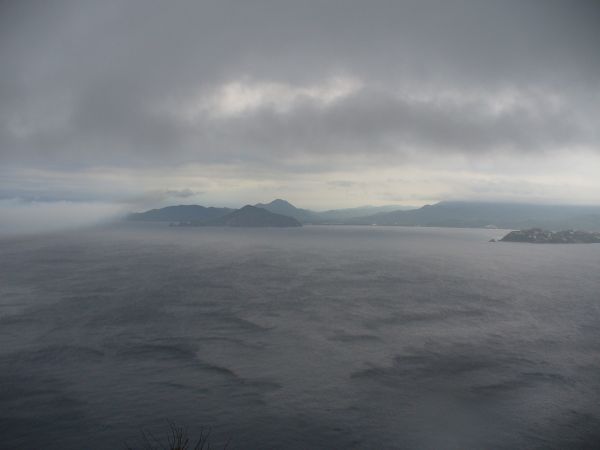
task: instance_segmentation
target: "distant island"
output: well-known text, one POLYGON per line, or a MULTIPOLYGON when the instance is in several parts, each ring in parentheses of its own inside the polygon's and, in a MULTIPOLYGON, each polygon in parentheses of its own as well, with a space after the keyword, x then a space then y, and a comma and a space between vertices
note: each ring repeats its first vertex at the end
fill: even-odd
POLYGON ((545 230, 538 228, 532 228, 532 229, 513 231, 504 236, 500 241, 505 242, 541 243, 561 244, 562 243, 600 243, 600 233, 569 230, 554 232, 545 230))
POLYGON ((128 220, 134 221, 153 222, 183 222, 202 221, 209 220, 221 217, 234 211, 234 209, 228 208, 206 207, 198 205, 175 205, 157 209, 152 209, 148 211, 137 213, 133 213, 128 216, 128 220))
POLYGON ((301 227, 302 225, 297 219, 280 214, 273 213, 265 209, 249 205, 247 205, 242 208, 216 218, 202 221, 184 221, 179 223, 178 226, 206 226, 229 227, 301 227))

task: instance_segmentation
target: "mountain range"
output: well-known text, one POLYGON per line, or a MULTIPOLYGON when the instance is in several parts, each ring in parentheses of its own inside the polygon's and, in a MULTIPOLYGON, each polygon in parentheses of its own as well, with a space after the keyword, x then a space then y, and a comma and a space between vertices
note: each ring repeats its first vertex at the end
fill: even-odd
POLYGON ((600 231, 600 206, 547 205, 504 203, 445 201, 409 210, 389 206, 379 207, 364 207, 324 211, 320 212, 299 208, 282 199, 277 199, 269 203, 259 203, 253 206, 248 205, 239 210, 191 205, 172 206, 129 215, 129 220, 148 221, 187 222, 198 224, 212 224, 216 226, 279 226, 270 224, 284 223, 281 217, 274 219, 255 210, 267 211, 275 215, 293 219, 301 224, 387 225, 439 227, 461 227, 518 229, 541 227, 552 230, 573 229, 600 231))
POLYGON ((600 206, 545 205, 505 203, 465 202, 441 202, 434 205, 427 205, 421 208, 407 211, 396 211, 352 219, 347 223, 361 224, 420 226, 447 227, 520 229, 526 228, 541 227, 553 230, 575 229, 590 230, 600 230, 600 206))
POLYGON ((271 212, 265 209, 249 205, 247 205, 237 210, 234 210, 222 216, 206 220, 198 220, 185 222, 181 222, 179 226, 210 226, 233 227, 301 227, 302 225, 299 221, 292 217, 271 212))

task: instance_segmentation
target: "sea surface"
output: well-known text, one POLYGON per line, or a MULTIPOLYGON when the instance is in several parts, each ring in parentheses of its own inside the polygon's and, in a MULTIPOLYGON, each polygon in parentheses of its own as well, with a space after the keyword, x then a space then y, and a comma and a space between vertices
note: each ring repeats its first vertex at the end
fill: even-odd
POLYGON ((149 440, 164 440, 171 422, 187 428, 192 438, 210 429, 212 448, 253 449, 600 449, 600 245, 546 245, 487 242, 504 234, 501 230, 449 229, 392 227, 308 226, 298 229, 171 228, 156 224, 123 224, 41 236, 0 237, 0 449, 82 450, 140 448, 144 432, 149 440))

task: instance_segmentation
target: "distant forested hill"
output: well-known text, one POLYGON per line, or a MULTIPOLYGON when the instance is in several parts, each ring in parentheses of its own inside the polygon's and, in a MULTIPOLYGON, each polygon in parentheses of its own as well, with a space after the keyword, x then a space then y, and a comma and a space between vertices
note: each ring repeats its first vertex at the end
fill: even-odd
POLYGON ((211 226, 246 227, 301 227, 302 225, 299 221, 292 217, 280 214, 273 213, 264 209, 249 205, 247 205, 242 208, 234 211, 224 216, 205 222, 199 225, 211 226))
POLYGON ((133 213, 128 216, 128 220, 141 221, 158 221, 173 222, 196 221, 201 221, 215 219, 230 213, 235 210, 228 208, 224 208, 206 207, 198 205, 178 205, 157 209, 153 209, 145 212, 137 213, 133 213))

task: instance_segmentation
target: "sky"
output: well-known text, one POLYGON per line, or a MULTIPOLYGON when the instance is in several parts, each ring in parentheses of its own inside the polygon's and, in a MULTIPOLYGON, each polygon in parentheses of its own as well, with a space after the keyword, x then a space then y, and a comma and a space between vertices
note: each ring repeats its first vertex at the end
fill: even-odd
POLYGON ((600 204, 600 3, 596 1, 395 0, 159 1, 150 0, 54 1, 0 0, 0 213, 14 225, 23 217, 30 222, 52 217, 58 221, 84 215, 94 220, 121 212, 171 204, 234 206, 285 198, 302 208, 325 209, 367 205, 421 205, 443 200, 469 200, 600 204))

